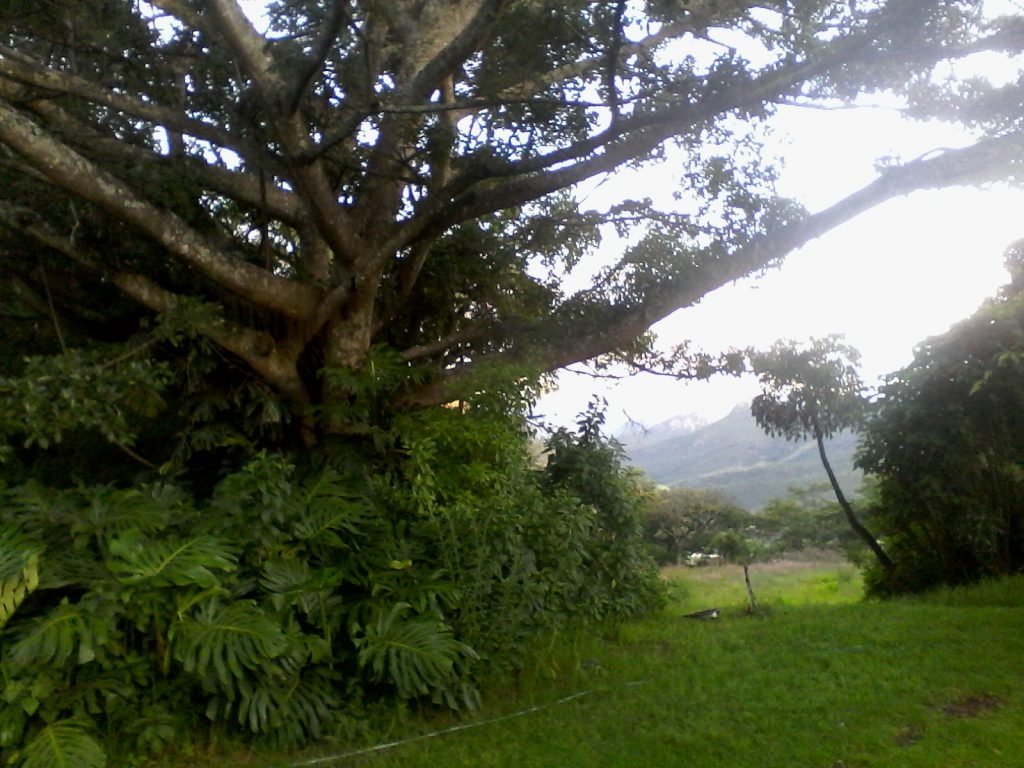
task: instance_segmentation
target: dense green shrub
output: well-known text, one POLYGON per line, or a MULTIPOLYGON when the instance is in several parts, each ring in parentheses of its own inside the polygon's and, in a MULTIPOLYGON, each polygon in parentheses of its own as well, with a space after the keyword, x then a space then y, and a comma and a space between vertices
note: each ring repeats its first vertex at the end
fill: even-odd
POLYGON ((161 749, 176 735, 211 724, 248 731, 280 745, 298 745, 327 733, 357 703, 375 698, 428 699, 454 707, 475 705, 477 671, 516 665, 533 635, 577 618, 607 618, 651 609, 660 595, 655 572, 641 545, 637 524, 638 484, 621 468, 619 452, 599 434, 597 417, 586 418, 579 434, 556 433, 546 469, 531 463, 521 419, 482 409, 434 409, 395 419, 391 443, 362 466, 346 451, 302 469, 280 454, 258 452, 242 469, 223 478, 208 497, 197 498, 173 482, 152 482, 131 488, 80 486, 55 490, 36 482, 3 487, 0 538, 0 749, 3 758, 25 766, 50 765, 56 749, 71 765, 102 765, 103 745, 114 738, 127 753, 161 749))
POLYGON ((576 599, 576 604, 595 619, 622 613, 638 615, 657 606, 662 598, 655 566, 642 540, 643 512, 648 503, 639 476, 623 470, 624 453, 620 444, 602 436, 603 412, 593 406, 579 419, 577 434, 561 429, 547 442, 550 453, 542 482, 548 492, 556 495, 563 493, 580 500, 594 512, 593 533, 580 553, 586 566, 586 588, 576 599))
POLYGON ((878 415, 867 426, 858 464, 878 478, 877 498, 872 513, 896 567, 893 573, 869 572, 869 584, 876 593, 925 589, 941 584, 961 584, 989 575, 1012 573, 1024 569, 1024 291, 1018 262, 1014 282, 973 316, 942 335, 928 340, 918 348, 913 363, 890 377, 880 394, 878 415))

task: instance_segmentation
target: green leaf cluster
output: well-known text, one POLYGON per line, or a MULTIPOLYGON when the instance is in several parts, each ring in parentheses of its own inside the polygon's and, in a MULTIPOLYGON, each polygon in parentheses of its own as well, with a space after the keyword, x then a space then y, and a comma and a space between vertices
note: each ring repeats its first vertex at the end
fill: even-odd
POLYGON ((104 349, 78 349, 62 355, 26 358, 20 375, 0 378, 0 440, 16 439, 25 446, 37 446, 44 449, 61 441, 68 432, 81 429, 94 431, 113 444, 131 446, 135 439, 134 424, 140 419, 152 417, 164 408, 161 392, 170 380, 168 367, 147 358, 112 359, 104 349))
POLYGON ((769 351, 749 351, 751 369, 757 376, 763 392, 753 399, 751 410, 759 426, 770 435, 797 441, 820 436, 830 438, 838 432, 856 427, 864 416, 866 388, 858 372, 859 352, 836 334, 822 338, 813 338, 801 343, 785 340, 777 341, 769 351))

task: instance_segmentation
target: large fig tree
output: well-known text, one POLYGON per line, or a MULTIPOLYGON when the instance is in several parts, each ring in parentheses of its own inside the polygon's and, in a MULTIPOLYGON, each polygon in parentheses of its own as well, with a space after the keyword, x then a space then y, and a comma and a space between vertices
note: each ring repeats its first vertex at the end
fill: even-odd
MULTIPOLYGON (((307 446, 366 427, 351 411, 362 395, 357 374, 385 358, 389 366, 388 409, 429 407, 531 379, 571 363, 614 354, 634 359, 648 352, 645 334, 652 324, 728 282, 778 263, 788 252, 877 203, 922 188, 983 181, 1005 175, 1021 153, 1017 123, 1001 120, 975 144, 888 168, 873 183, 813 215, 773 194, 774 168, 761 150, 759 127, 782 105, 832 106, 874 89, 908 90, 927 109, 953 109, 930 85, 936 66, 985 50, 1018 52, 1024 44, 1018 20, 984 22, 979 4, 962 0, 621 0, 605 2, 530 0, 274 0, 265 4, 220 0, 7 0, 0 13, 0 301, 12 331, 5 368, 19 374, 24 352, 75 352, 96 341, 114 345, 90 364, 104 366, 126 354, 122 344, 177 345, 178 390, 203 386, 220 393, 222 410, 256 410, 280 439, 307 446), (597 213, 580 203, 579 186, 625 168, 667 162, 677 165, 679 206, 670 212, 638 198, 597 213), (632 229, 634 246, 581 290, 565 290, 564 279, 597 244, 604 223, 632 229), (262 392, 262 400, 240 396, 241 382, 262 392), (201 347, 206 366, 188 369, 201 347)), ((128 449, 126 434, 99 409, 92 420, 128 449)), ((36 400, 63 399, 66 414, 83 402, 52 386, 36 400)), ((139 388, 125 385, 100 404, 137 399, 139 388)), ((64 373, 40 373, 34 386, 58 380, 77 367, 66 361, 64 373)), ((142 414, 182 403, 142 398, 142 414)))

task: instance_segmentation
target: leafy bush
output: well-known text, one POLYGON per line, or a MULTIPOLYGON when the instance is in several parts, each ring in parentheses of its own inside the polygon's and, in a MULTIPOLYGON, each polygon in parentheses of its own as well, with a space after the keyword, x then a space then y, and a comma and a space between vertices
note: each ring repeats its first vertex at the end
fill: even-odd
POLYGON ((1024 568, 1024 349, 1024 269, 1011 263, 1016 279, 998 298, 987 303, 972 317, 918 346, 913 363, 890 377, 882 389, 878 413, 868 426, 858 464, 879 478, 874 517, 897 566, 894 573, 869 572, 869 588, 878 593, 924 590, 941 584, 958 585, 994 575, 1014 573, 1024 568))
POLYGON ((237 728, 286 747, 327 734, 355 703, 375 698, 428 699, 454 707, 475 706, 479 671, 517 665, 532 636, 578 618, 599 619, 647 611, 657 605, 661 588, 639 536, 640 484, 621 467, 619 450, 599 435, 599 416, 585 418, 577 435, 561 431, 552 438, 547 468, 532 464, 522 420, 484 409, 439 409, 399 418, 376 454, 345 452, 302 469, 280 454, 257 452, 243 468, 224 477, 205 499, 165 481, 125 488, 80 486, 56 490, 34 482, 1 488, 4 527, 0 531, 0 756, 17 765, 103 765, 103 744, 116 737, 120 753, 164 749, 175 733, 204 727, 237 728))
POLYGON ((642 540, 643 510, 649 503, 639 477, 623 470, 624 453, 620 444, 602 436, 603 412, 594 403, 579 419, 576 435, 564 429, 555 433, 548 442, 549 457, 544 474, 544 484, 549 493, 566 493, 593 508, 595 516, 595 528, 582 552, 587 574, 587 591, 577 599, 587 612, 596 618, 625 613, 636 615, 649 611, 660 603, 662 594, 654 564, 642 540))

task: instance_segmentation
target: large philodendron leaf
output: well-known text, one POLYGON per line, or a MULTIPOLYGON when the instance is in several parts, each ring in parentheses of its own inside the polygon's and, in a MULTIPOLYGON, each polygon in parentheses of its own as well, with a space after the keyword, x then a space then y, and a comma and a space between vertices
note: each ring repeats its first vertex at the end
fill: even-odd
POLYGON ((11 645, 9 659, 19 668, 26 669, 40 665, 62 666, 73 658, 78 664, 88 663, 96 657, 97 650, 105 645, 113 628, 113 621, 109 613, 98 611, 92 606, 69 603, 66 598, 60 604, 43 615, 18 625, 14 641, 11 645))
POLYGON ((374 680, 395 684, 400 696, 407 698, 429 693, 434 689, 442 688, 452 681, 455 662, 461 657, 474 657, 475 653, 467 646, 454 638, 451 628, 440 619, 429 616, 408 616, 412 608, 408 603, 400 602, 393 605, 387 610, 380 610, 361 635, 354 638, 358 653, 359 665, 369 669, 374 680))
POLYGON ((266 590, 275 609, 280 610, 288 606, 297 606, 310 621, 321 629, 333 631, 341 620, 340 609, 343 605, 342 599, 333 592, 345 581, 345 572, 338 568, 321 568, 311 571, 307 562, 296 558, 271 560, 264 564, 259 583, 266 590))
POLYGON ((245 600, 226 603, 213 599, 204 603, 193 616, 184 618, 173 625, 169 634, 174 658, 181 662, 186 670, 208 680, 213 679, 226 692, 235 691, 248 670, 258 669, 267 662, 283 653, 287 647, 287 639, 279 623, 269 616, 252 601, 245 600))
POLYGON ((39 579, 39 555, 44 547, 23 536, 15 526, 2 526, 0 530, 0 629, 3 628, 26 597, 38 587, 39 579))
POLYGON ((76 720, 63 720, 51 724, 40 730, 24 749, 24 758, 20 768, 104 768, 107 763, 107 757, 102 747, 90 733, 86 724, 76 720))
POLYGON ((274 607, 278 609, 307 600, 310 596, 315 594, 310 588, 310 582, 311 576, 308 561, 296 558, 270 560, 264 564, 260 578, 260 585, 270 593, 274 607))
POLYGON ((373 527, 377 524, 358 481, 326 469, 302 487, 305 504, 296 519, 294 530, 299 539, 311 545, 319 545, 347 550, 352 549, 375 532, 373 527))
POLYGON ((219 585, 219 572, 230 572, 236 568, 235 555, 229 546, 213 536, 201 536, 184 539, 157 539, 148 537, 134 529, 111 541, 109 548, 111 556, 108 565, 111 572, 126 584, 145 584, 155 587, 196 585, 205 588, 219 585))
POLYGON ((322 736, 324 727, 341 708, 340 682, 322 667, 318 669, 307 669, 292 675, 264 679, 245 691, 234 702, 222 700, 207 709, 208 716, 229 716, 233 713, 238 723, 253 732, 269 736, 273 742, 281 746, 294 746, 322 736))
POLYGON ((93 537, 99 539, 111 539, 135 529, 152 535, 164 529, 173 521, 178 521, 192 513, 187 496, 179 489, 169 484, 157 484, 123 489, 107 487, 79 487, 81 506, 72 519, 70 529, 75 538, 93 537))

